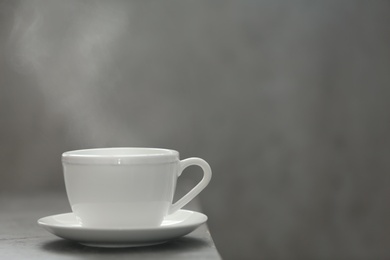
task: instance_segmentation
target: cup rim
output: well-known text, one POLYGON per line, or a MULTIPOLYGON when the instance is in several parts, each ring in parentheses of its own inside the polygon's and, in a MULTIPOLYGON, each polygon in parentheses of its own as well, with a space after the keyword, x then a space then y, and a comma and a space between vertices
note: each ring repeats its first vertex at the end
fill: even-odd
POLYGON ((96 148, 75 150, 64 152, 62 155, 62 163, 67 164, 98 164, 115 165, 138 164, 163 163, 179 162, 179 153, 174 150, 162 148, 134 147, 109 147, 107 148, 96 148))

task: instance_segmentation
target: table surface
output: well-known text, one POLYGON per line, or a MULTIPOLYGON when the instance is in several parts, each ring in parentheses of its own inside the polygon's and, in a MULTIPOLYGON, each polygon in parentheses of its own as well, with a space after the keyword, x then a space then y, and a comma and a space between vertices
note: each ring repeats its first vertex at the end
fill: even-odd
MULTIPOLYGON (((185 236, 164 244, 154 246, 134 248, 97 248, 84 246, 76 243, 59 238, 46 231, 37 224, 37 220, 42 217, 63 213, 70 212, 70 207, 65 193, 43 193, 41 194, 0 194, 0 259, 87 259, 106 259, 112 257, 117 259, 221 259, 221 258, 215 246, 206 223, 191 233, 185 236)), ((191 203, 185 208, 199 211, 199 206, 196 201, 191 203)))

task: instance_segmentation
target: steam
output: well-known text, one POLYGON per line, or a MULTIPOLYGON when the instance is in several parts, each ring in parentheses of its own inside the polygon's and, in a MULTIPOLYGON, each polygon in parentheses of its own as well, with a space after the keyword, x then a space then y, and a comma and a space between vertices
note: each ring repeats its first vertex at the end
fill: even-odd
POLYGON ((68 126, 68 131, 75 132, 88 143, 95 144, 100 140, 106 139, 110 132, 114 136, 127 136, 131 133, 127 126, 115 121, 116 126, 115 130, 111 128, 113 118, 105 115, 100 105, 104 98, 98 88, 108 88, 112 86, 101 84, 105 76, 112 66, 117 44, 128 27, 129 21, 124 2, 98 1, 87 2, 75 0, 53 0, 49 1, 41 0, 22 1, 16 10, 14 23, 9 40, 9 60, 18 72, 30 78, 44 97, 44 104, 50 120, 64 120, 68 126))

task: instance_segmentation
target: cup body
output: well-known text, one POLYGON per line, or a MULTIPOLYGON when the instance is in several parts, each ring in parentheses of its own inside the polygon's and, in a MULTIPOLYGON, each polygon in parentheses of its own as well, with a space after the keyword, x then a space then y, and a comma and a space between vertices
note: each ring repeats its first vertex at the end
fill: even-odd
POLYGON ((172 202, 179 172, 179 156, 178 152, 166 149, 144 148, 103 148, 65 152, 62 157, 66 190, 72 210, 83 226, 94 226, 114 228, 129 227, 144 227, 159 226, 168 212, 172 202))

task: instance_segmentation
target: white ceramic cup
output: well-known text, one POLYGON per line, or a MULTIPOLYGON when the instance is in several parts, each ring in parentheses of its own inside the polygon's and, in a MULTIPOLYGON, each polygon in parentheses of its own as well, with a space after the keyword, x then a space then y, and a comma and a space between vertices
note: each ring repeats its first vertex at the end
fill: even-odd
POLYGON ((62 158, 66 190, 72 210, 83 226, 116 228, 127 227, 148 227, 159 226, 166 215, 171 214, 184 206, 203 190, 208 184, 211 178, 211 169, 207 162, 199 158, 190 158, 180 161, 178 152, 173 150, 154 148, 102 148, 71 151, 63 153, 62 158), (193 189, 172 205, 177 179, 185 168, 192 165, 200 166, 203 170, 203 178, 193 189))

